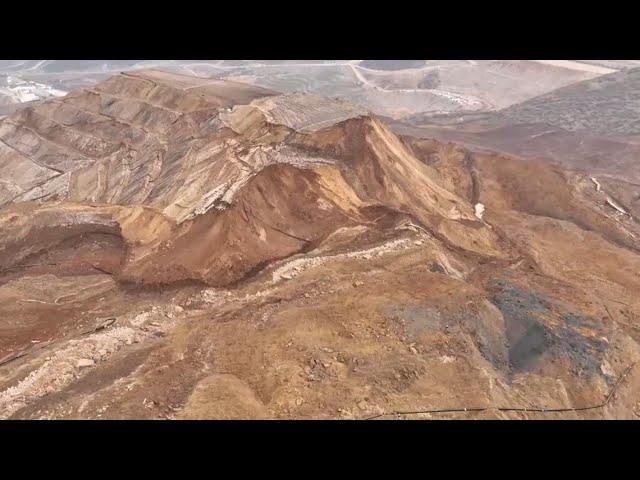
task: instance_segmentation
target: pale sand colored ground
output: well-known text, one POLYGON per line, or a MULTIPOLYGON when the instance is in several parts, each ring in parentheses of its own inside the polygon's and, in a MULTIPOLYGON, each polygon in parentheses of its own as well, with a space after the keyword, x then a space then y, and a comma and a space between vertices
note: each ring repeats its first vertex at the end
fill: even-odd
POLYGON ((543 64, 561 67, 569 69, 574 70, 589 72, 595 73, 603 75, 616 72, 617 70, 600 66, 587 64, 579 62, 567 60, 532 60, 535 62, 543 64))

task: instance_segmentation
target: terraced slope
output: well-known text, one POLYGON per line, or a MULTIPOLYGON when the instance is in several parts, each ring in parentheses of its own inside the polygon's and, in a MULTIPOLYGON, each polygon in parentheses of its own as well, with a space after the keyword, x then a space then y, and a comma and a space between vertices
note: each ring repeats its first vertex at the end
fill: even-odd
MULTIPOLYGON (((2 123, 6 168, 19 177, 6 185, 5 203, 53 200, 96 205, 145 206, 145 216, 160 225, 172 225, 147 243, 121 227, 122 235, 129 235, 126 258, 121 263, 121 278, 136 282, 169 283, 181 280, 200 280, 217 286, 238 280, 259 265, 306 248, 340 226, 373 221, 369 212, 380 206, 415 215, 450 241, 477 252, 478 247, 469 243, 464 222, 478 222, 469 206, 431 180, 428 171, 383 125, 360 108, 340 100, 328 101, 313 95, 266 96, 266 91, 224 82, 187 78, 149 71, 141 76, 121 75, 91 89, 14 114, 2 123), (421 179, 421 189, 411 188, 409 177, 421 179)), ((489 251, 497 251, 491 233, 478 224, 478 242, 489 251)), ((129 224, 134 221, 120 209, 129 224)))
POLYGON ((118 75, 97 86, 18 111, 0 122, 0 163, 4 172, 0 224, 0 418, 365 418, 395 415, 496 418, 604 418, 630 418, 639 412, 636 403, 640 374, 633 366, 640 359, 638 219, 606 184, 583 173, 502 155, 474 153, 452 144, 398 137, 379 119, 354 104, 307 94, 280 94, 244 85, 148 71, 131 75, 118 75))

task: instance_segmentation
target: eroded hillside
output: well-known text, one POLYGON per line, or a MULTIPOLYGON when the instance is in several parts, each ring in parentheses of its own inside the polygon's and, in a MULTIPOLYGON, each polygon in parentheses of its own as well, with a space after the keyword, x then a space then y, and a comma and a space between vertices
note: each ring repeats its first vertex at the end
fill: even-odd
POLYGON ((637 218, 624 201, 587 174, 501 155, 472 153, 456 145, 397 136, 366 110, 344 101, 307 94, 279 94, 252 86, 151 71, 117 75, 101 84, 25 108, 0 122, 0 164, 4 174, 0 188, 0 418, 365 418, 400 412, 464 410, 412 416, 488 417, 633 417, 640 374, 633 367, 639 356, 637 321, 640 287, 637 218), (520 412, 535 407, 564 409, 557 413, 520 412))

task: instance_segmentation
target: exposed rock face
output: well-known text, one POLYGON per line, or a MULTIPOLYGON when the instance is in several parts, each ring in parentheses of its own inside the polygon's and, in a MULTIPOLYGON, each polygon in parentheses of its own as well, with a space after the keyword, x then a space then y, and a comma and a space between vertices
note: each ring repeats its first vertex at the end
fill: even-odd
MULTIPOLYGON (((69 95, 60 100, 50 101, 23 110, 3 120, 0 130, 4 162, 13 175, 8 180, 0 202, 55 199, 116 204, 149 204, 173 217, 180 217, 178 212, 186 209, 190 213, 196 206, 176 207, 190 189, 198 189, 192 183, 202 176, 200 172, 216 158, 220 145, 210 145, 210 137, 218 130, 213 126, 219 109, 250 101, 271 93, 262 89, 226 82, 209 81, 151 71, 134 74, 124 74, 114 77, 99 85, 69 95)), ((224 178, 211 179, 204 177, 204 183, 223 182, 224 178)))
MULTIPOLYGON (((246 85, 151 71, 118 75, 96 86, 26 108, 0 121, 0 165, 5 173, 0 188, 0 417, 177 417, 359 417, 426 406, 484 405, 486 417, 515 417, 494 407, 521 404, 568 407, 599 403, 628 364, 640 358, 635 326, 640 290, 637 223, 632 214, 622 216, 606 204, 607 185, 596 191, 588 175, 493 154, 474 155, 459 147, 395 136, 380 120, 354 104, 307 94, 281 94, 246 85)), ((632 373, 615 405, 588 413, 565 412, 565 416, 632 416, 640 372, 632 373)))
MULTIPOLYGON (((396 211, 396 215, 411 214, 446 239, 470 251, 499 255, 493 234, 475 220, 471 207, 432 180, 428 171, 393 134, 361 108, 342 101, 302 94, 270 96, 264 90, 223 82, 210 82, 152 71, 115 77, 96 87, 17 113, 3 122, 3 140, 9 149, 7 170, 24 172, 22 176, 30 180, 8 184, 7 191, 24 191, 15 197, 5 196, 5 202, 65 200, 81 204, 131 206, 144 205, 157 224, 175 223, 162 231, 141 248, 137 233, 131 229, 126 256, 117 272, 125 280, 144 283, 169 283, 181 280, 199 280, 219 286, 239 280, 260 264, 301 251, 341 226, 370 222, 370 208, 383 205, 396 211), (470 244, 467 229, 480 246, 470 244), (419 190, 411 186, 416 180, 420 182, 419 190)), ((83 217, 65 222, 74 229, 91 228, 91 221, 83 217)), ((60 215, 66 215, 67 206, 60 206, 60 215)))

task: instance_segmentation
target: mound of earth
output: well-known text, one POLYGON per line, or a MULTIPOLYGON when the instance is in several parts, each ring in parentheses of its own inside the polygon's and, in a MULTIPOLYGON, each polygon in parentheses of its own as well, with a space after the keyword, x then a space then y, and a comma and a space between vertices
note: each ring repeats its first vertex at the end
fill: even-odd
POLYGON ((455 144, 398 136, 367 110, 342 100, 301 93, 280 94, 254 86, 148 70, 114 77, 61 98, 30 105, 0 121, 0 228, 0 418, 382 418, 386 416, 478 418, 633 418, 640 374, 632 367, 639 358, 637 315, 640 310, 639 225, 634 211, 606 185, 581 172, 499 154, 475 153, 455 144))

